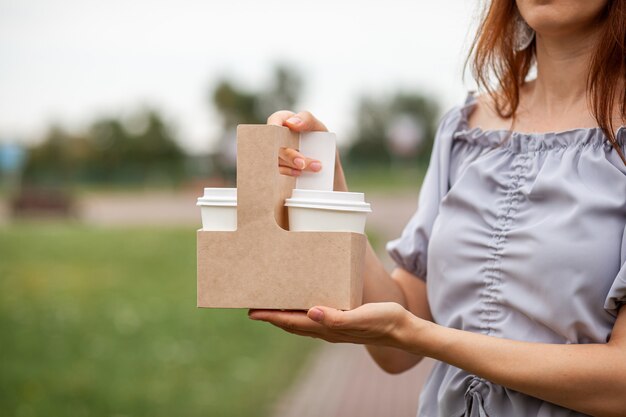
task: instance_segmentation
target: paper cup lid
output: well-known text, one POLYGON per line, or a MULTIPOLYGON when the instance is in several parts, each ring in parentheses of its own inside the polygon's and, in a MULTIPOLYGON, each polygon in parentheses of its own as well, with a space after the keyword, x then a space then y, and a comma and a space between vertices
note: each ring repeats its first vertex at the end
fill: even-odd
POLYGON ((204 188, 204 195, 198 198, 197 203, 198 206, 237 206, 237 188, 204 188))
POLYGON ((317 208, 321 209, 366 212, 371 212, 371 208, 370 204, 365 202, 363 193, 353 192, 343 192, 316 190, 299 189, 293 189, 292 197, 285 200, 285 206, 290 207, 317 208))

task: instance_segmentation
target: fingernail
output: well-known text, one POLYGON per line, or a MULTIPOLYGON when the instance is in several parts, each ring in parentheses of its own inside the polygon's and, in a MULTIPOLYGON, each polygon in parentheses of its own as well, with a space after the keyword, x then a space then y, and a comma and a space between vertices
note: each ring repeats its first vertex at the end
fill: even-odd
POLYGON ((320 162, 315 161, 310 163, 309 166, 312 171, 316 172, 320 171, 322 167, 320 162))
POLYGON ((305 160, 301 158, 295 158, 294 160, 294 164, 301 169, 303 169, 305 166, 305 160))
POLYGON ((313 320, 317 322, 321 322, 324 316, 324 314, 322 310, 314 308, 314 309, 309 310, 309 317, 313 320))
POLYGON ((300 118, 296 117, 292 117, 286 120, 290 124, 294 125, 298 125, 303 122, 302 121, 300 118))

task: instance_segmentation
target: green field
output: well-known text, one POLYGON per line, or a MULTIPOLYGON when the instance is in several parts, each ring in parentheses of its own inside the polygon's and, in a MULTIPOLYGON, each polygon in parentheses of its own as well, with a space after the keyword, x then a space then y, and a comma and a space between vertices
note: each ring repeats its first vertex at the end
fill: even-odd
POLYGON ((0 416, 262 416, 267 414, 275 400, 291 383, 317 342, 287 334, 264 323, 249 321, 246 310, 208 310, 195 308, 195 232, 190 229, 102 229, 70 224, 21 224, 0 229, 0 416))
POLYGON ((422 182, 426 172, 426 165, 417 165, 406 167, 384 167, 371 165, 365 167, 349 166, 345 167, 345 174, 348 184, 350 190, 367 193, 372 192, 401 192, 418 189, 422 182))

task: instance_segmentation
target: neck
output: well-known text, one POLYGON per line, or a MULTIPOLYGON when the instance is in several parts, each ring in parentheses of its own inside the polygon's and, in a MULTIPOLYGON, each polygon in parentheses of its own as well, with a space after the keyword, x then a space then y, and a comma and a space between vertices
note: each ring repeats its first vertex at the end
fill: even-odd
POLYGON ((598 32, 594 29, 580 30, 575 34, 554 36, 537 34, 536 47, 537 77, 529 96, 532 105, 542 107, 549 115, 584 105, 586 107, 587 79, 589 65, 596 43, 598 32))

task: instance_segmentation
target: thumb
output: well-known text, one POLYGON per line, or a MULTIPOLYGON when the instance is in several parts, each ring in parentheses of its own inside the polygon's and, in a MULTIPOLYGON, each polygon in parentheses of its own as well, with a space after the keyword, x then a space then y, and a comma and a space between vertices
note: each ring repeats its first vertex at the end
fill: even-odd
POLYGON ((303 111, 293 115, 285 121, 285 125, 292 130, 297 132, 314 131, 328 131, 325 125, 309 112, 307 111, 303 111))
POLYGON ((321 306, 316 306, 308 310, 307 315, 310 319, 322 324, 327 327, 332 328, 341 328, 345 323, 345 312, 333 308, 321 306))

